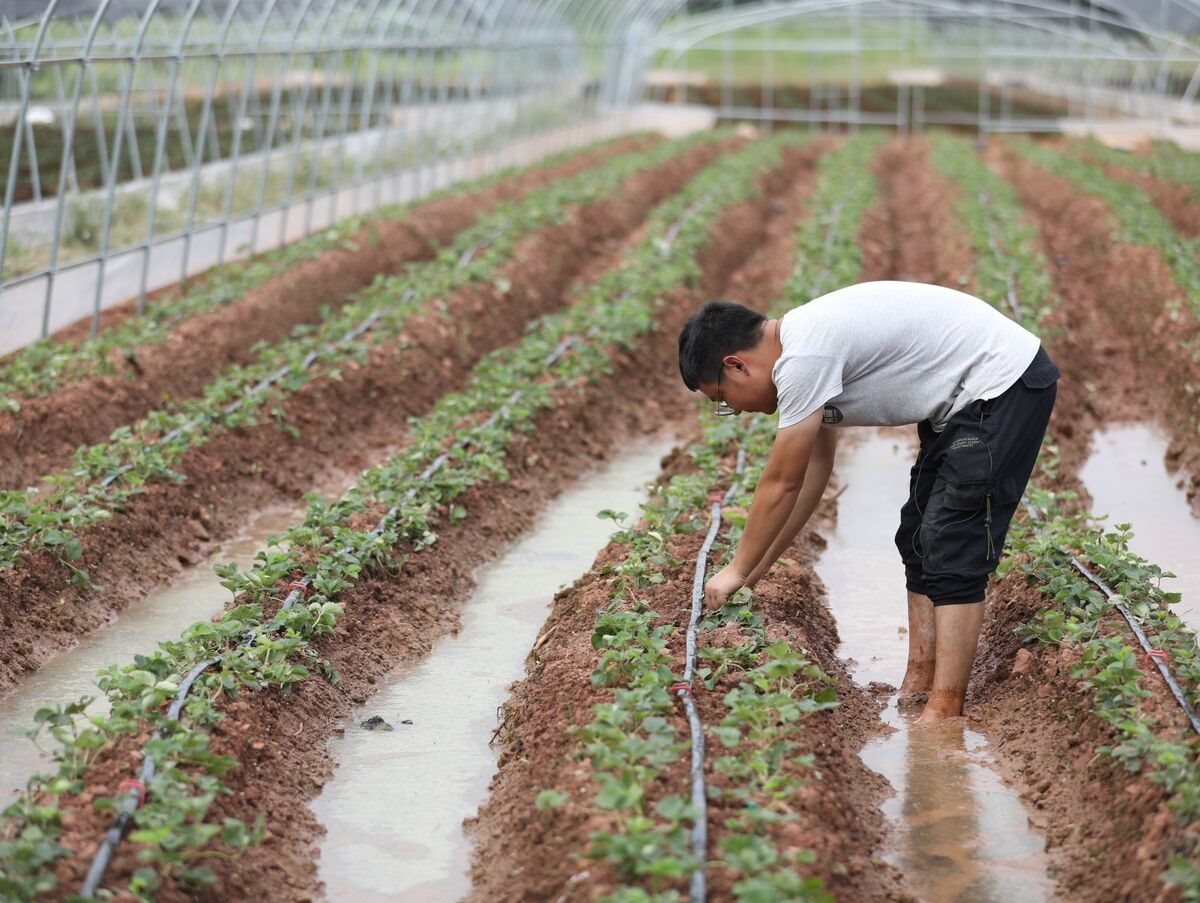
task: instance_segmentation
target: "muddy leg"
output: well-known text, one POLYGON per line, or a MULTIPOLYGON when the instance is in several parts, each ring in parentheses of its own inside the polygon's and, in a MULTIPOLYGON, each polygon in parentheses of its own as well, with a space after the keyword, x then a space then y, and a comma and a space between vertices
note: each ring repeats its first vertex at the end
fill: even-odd
POLYGON ((927 596, 908 591, 909 650, 906 672, 900 688, 898 705, 914 705, 924 701, 924 695, 933 687, 935 652, 935 624, 934 609, 931 601, 927 596))
POLYGON ((984 602, 944 605, 934 609, 936 640, 936 664, 933 683, 928 702, 917 723, 930 723, 961 715, 966 690, 975 654, 984 611, 984 602))

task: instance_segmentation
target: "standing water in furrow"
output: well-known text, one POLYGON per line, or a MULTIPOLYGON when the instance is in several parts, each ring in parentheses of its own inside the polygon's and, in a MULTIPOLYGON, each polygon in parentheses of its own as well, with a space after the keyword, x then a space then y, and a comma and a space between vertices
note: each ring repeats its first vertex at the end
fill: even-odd
POLYGON ((461 632, 438 643, 423 662, 402 669, 346 722, 344 735, 330 744, 339 768, 312 807, 327 831, 321 848, 320 873, 329 900, 457 900, 467 892, 470 845, 461 826, 483 800, 497 760, 490 746, 500 705, 505 701, 510 683, 523 677, 523 666, 557 590, 587 571, 613 531, 613 522, 596 516, 604 508, 635 514, 646 497, 645 485, 659 474, 661 458, 671 449, 671 442, 662 438, 626 449, 604 468, 555 499, 525 538, 478 574, 478 586, 463 611, 461 632))
MULTIPOLYGON (((1051 892, 1041 838, 1029 830, 1028 816, 1016 793, 1003 785, 988 752, 985 738, 969 727, 969 717, 931 725, 915 725, 921 707, 897 708, 897 693, 892 689, 881 717, 890 731, 867 744, 861 755, 865 764, 886 777, 897 793, 882 806, 893 830, 893 846, 887 859, 906 874, 918 896, 929 903, 969 900, 985 903, 1050 900, 1051 892)), ((908 640, 904 573, 893 542, 901 507, 907 499, 908 472, 916 452, 911 429, 866 430, 858 444, 847 443, 839 454, 835 471, 843 489, 839 497, 836 528, 827 534, 828 545, 817 564, 841 638, 840 654, 850 660, 856 682, 896 686, 905 672, 908 640)))
POLYGON ((1200 528, 1200 521, 1191 515, 1186 495, 1163 464, 1168 441, 1162 433, 1147 424, 1125 424, 1111 427, 1094 435, 1093 451, 1079 475, 1092 499, 1092 511, 1098 516, 1104 516, 1109 530, 1118 524, 1131 524, 1133 533, 1129 543, 1130 550, 1176 576, 1162 580, 1163 589, 1183 594, 1174 612, 1193 630, 1200 631, 1200 528))
POLYGON ((303 507, 268 509, 255 518, 242 533, 219 547, 208 559, 185 569, 174 582, 129 605, 111 625, 83 637, 79 645, 57 656, 24 679, 11 694, 0 700, 0 809, 6 805, 34 773, 55 770, 47 750, 56 746, 51 739, 41 736, 41 746, 26 736, 39 709, 47 706, 71 703, 86 697, 94 698, 84 713, 92 715, 107 713, 109 703, 95 682, 98 670, 117 663, 127 663, 135 652, 153 648, 158 642, 177 638, 182 631, 197 621, 217 615, 231 596, 213 570, 213 564, 235 562, 241 568, 249 567, 257 551, 265 546, 267 537, 281 532, 303 518, 303 507))

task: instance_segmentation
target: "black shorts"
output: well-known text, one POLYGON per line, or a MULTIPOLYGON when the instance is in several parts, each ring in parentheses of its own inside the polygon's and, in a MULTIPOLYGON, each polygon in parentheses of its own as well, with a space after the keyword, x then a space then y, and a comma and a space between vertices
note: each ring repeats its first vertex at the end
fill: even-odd
POLYGON ((1031 363, 1015 384, 994 399, 972 402, 953 415, 939 434, 927 420, 918 424, 920 451, 910 474, 910 497, 902 509, 896 543, 904 563, 907 589, 927 596, 937 605, 982 602, 988 578, 998 565, 1007 530, 1034 467, 1056 395, 1058 368, 1041 348, 1031 363))

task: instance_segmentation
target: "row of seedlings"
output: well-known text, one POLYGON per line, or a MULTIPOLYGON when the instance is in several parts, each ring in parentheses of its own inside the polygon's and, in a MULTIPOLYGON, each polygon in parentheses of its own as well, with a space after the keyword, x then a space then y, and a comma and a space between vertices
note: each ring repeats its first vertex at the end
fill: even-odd
MULTIPOLYGON (((1194 710, 1200 702, 1200 659, 1195 636, 1171 609, 1181 596, 1161 589, 1163 570, 1129 551, 1129 524, 1103 530, 1089 512, 1073 513, 1073 493, 1031 489, 1028 494, 1029 516, 1014 519, 999 576, 1016 566, 1051 604, 1020 629, 1021 636, 1053 648, 1071 648, 1079 655, 1069 674, 1091 693, 1094 714, 1111 728, 1115 742, 1096 751, 1119 761, 1128 772, 1145 774, 1169 795, 1168 805, 1185 828, 1200 824, 1200 740, 1194 710), (1149 673, 1155 681, 1160 670, 1183 684, 1179 700, 1188 725, 1182 731, 1158 722, 1158 715, 1142 707, 1151 694, 1142 684, 1149 673)), ((1037 248, 1037 235, 1025 222, 1014 192, 982 163, 965 140, 944 138, 935 141, 934 165, 964 186, 983 186, 977 193, 964 192, 958 209, 975 245, 979 294, 986 298, 1005 297, 1012 285, 1012 315, 1037 332, 1054 302, 1046 261, 1037 248)), ((1165 878, 1181 887, 1185 899, 1200 899, 1200 840, 1177 852, 1165 878)), ((1038 469, 1045 480, 1054 478, 1054 447, 1048 444, 1038 469)))
MULTIPOLYGON (((386 222, 408 218, 418 204, 390 205, 341 222, 312 235, 244 261, 226 263, 212 269, 176 297, 151 305, 144 315, 129 318, 92 336, 71 344, 50 338, 41 340, 9 356, 0 366, 0 411, 20 411, 21 399, 45 395, 58 388, 96 375, 114 373, 116 364, 125 350, 165 342, 173 329, 193 317, 227 305, 298 265, 339 247, 357 251, 356 236, 365 231, 367 242, 378 242, 378 229, 386 222)), ((421 207, 442 198, 473 194, 514 177, 514 170, 508 169, 474 180, 462 182, 420 200, 421 207)), ((549 156, 527 171, 534 172, 557 168, 572 159, 598 155, 630 139, 623 137, 549 156)))
POLYGON ((1096 161, 1130 168, 1165 182, 1173 184, 1194 192, 1200 183, 1200 153, 1187 151, 1170 141, 1153 141, 1148 154, 1137 154, 1111 147, 1094 138, 1078 141, 1072 141, 1069 146, 1074 150, 1096 161))
POLYGON ((512 256, 520 240, 544 225, 561 221, 572 207, 606 197, 633 174, 672 160, 697 143, 715 140, 709 133, 615 158, 598 167, 535 192, 519 202, 500 205, 430 261, 410 266, 404 274, 379 279, 337 310, 328 311, 320 324, 260 350, 253 364, 230 367, 208 385, 201 396, 152 412, 135 425, 117 430, 110 441, 77 450, 72 467, 47 477, 43 488, 0 491, 0 568, 16 566, 27 550, 47 549, 72 570, 77 583, 87 585, 88 573, 74 565, 83 552, 77 530, 109 517, 149 482, 185 479, 177 469, 183 455, 224 431, 278 421, 281 402, 312 381, 335 378, 346 361, 364 359, 371 346, 400 335, 412 317, 425 311, 432 301, 472 282, 489 281, 512 256))
MULTIPOLYGON (((1153 249, 1160 254, 1166 263, 1190 310, 1180 310, 1178 298, 1166 298, 1168 314, 1175 320, 1183 316, 1200 318, 1200 238, 1188 239, 1178 234, 1165 216, 1140 189, 1110 176, 1102 169, 1072 155, 1058 152, 1027 139, 1012 138, 1008 142, 1024 158, 1069 181, 1081 192, 1102 199, 1116 218, 1120 226, 1116 240, 1153 249)), ((1192 349, 1193 359, 1200 359, 1200 347, 1192 349)))
POLYGON ((442 397, 429 416, 413 422, 411 443, 386 463, 367 472, 343 498, 329 506, 313 502, 304 521, 258 557, 251 571, 224 570, 224 585, 236 592, 236 604, 216 621, 199 623, 130 666, 106 669, 100 683, 112 706, 110 715, 76 720, 80 705, 60 706, 37 713, 59 743, 59 774, 35 778, 26 794, 6 810, 0 852, 0 888, 24 900, 53 889, 55 861, 68 853, 58 842, 65 807, 78 805, 87 770, 107 755, 129 754, 147 736, 144 754, 157 764, 152 782, 97 801, 102 805, 128 811, 142 801, 132 818, 145 867, 133 875, 128 889, 145 897, 167 877, 192 887, 213 880, 211 871, 194 863, 211 850, 230 852, 258 841, 262 832, 230 818, 220 825, 204 820, 210 804, 225 789, 220 777, 237 763, 211 752, 209 730, 221 716, 221 699, 248 691, 282 690, 309 678, 312 667, 332 681, 338 677, 314 649, 313 641, 332 632, 344 612, 334 599, 370 569, 403 567, 394 549, 399 544, 414 554, 437 540, 430 523, 444 510, 452 526, 468 515, 452 501, 471 486, 505 480, 504 452, 507 443, 553 403, 557 393, 586 390, 588 382, 611 370, 611 356, 651 331, 667 293, 699 272, 695 258, 718 211, 745 196, 755 173, 779 152, 775 145, 755 144, 708 167, 681 193, 654 210, 647 238, 564 311, 538 319, 518 346, 498 350, 479 362, 465 391, 442 397), (168 710, 186 675, 205 662, 184 700, 168 710), (374 529, 347 526, 387 509, 374 529))
MULTIPOLYGON (((780 827, 791 821, 796 794, 809 778, 820 778, 804 748, 804 717, 837 705, 834 681, 803 651, 771 637, 750 592, 743 589, 721 610, 707 613, 698 625, 700 631, 738 630, 742 640, 736 645, 699 648, 694 675, 699 681, 715 757, 703 770, 714 777, 706 793, 720 814, 710 816, 678 789, 684 759, 697 751, 674 720, 672 695, 690 695, 677 681, 679 656, 669 650, 679 629, 656 609, 671 608, 689 580, 682 567, 710 526, 708 505, 715 487, 729 484, 728 526, 712 549, 728 559, 737 543, 758 476, 773 442, 776 421, 767 417, 747 418, 747 423, 703 417, 703 438, 689 450, 690 467, 661 487, 643 508, 641 522, 613 537, 625 556, 611 567, 611 603, 597 613, 591 642, 599 655, 591 681, 612 692, 591 708, 592 722, 572 728, 579 755, 590 762, 596 795, 586 804, 607 814, 610 827, 592 832, 586 857, 610 868, 616 886, 604 901, 672 901, 687 884, 693 899, 701 898, 707 864, 717 867, 716 887, 736 900, 830 900, 820 878, 801 874, 815 861, 812 851, 779 846, 780 827), (718 830, 714 856, 695 840, 710 823, 718 830), (738 451, 752 464, 734 478, 730 464, 738 451)), ((874 185, 858 176, 868 170, 879 141, 860 135, 820 158, 817 183, 796 237, 797 268, 773 313, 777 315, 843 281, 853 281, 862 267, 856 240, 861 219, 875 199, 874 185)), ((537 798, 539 808, 558 808, 569 801, 566 792, 548 787, 537 798)), ((707 545, 702 550, 692 594, 702 591, 707 545)))

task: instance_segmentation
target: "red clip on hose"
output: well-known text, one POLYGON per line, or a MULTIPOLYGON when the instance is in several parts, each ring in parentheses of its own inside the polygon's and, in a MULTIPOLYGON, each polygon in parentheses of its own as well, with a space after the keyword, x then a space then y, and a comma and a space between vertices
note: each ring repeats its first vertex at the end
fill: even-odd
POLYGON ((136 808, 140 808, 145 800, 146 790, 144 783, 140 780, 132 778, 125 778, 118 785, 116 795, 119 796, 131 791, 136 794, 136 808))

